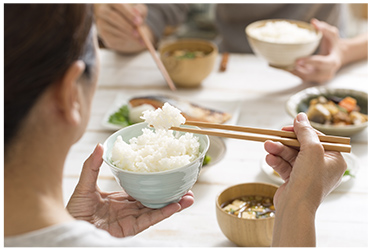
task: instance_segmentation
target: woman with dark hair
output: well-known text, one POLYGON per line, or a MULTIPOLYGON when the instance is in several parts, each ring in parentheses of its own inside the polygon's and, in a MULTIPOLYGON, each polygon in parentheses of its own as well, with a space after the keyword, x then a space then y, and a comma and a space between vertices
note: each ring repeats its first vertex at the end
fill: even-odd
MULTIPOLYGON (((152 225, 193 204, 193 195, 190 191, 178 202, 156 210, 147 208, 123 191, 111 193, 101 192, 96 183, 102 161, 103 147, 98 144, 94 151, 84 164, 78 184, 66 208, 64 207, 62 190, 63 168, 67 154, 73 144, 83 135, 89 119, 91 102, 96 85, 99 65, 96 55, 97 43, 96 37, 92 24, 92 6, 79 4, 51 5, 4 4, 4 74, 4 130, 4 226, 5 246, 122 246, 151 245, 155 243, 137 243, 131 238, 115 238, 135 235, 152 225)), ((345 161, 339 152, 324 151, 316 133, 310 125, 305 114, 301 113, 295 118, 293 126, 284 128, 295 132, 301 145, 300 149, 291 148, 276 142, 265 141, 265 148, 268 153, 266 160, 286 182, 278 189, 274 199, 276 214, 272 246, 315 246, 315 213, 324 198, 339 184, 346 167, 345 161)))
POLYGON ((5 246, 121 246, 138 244, 128 238, 118 238, 137 234, 152 225, 193 204, 193 196, 191 192, 185 195, 181 201, 157 210, 146 208, 124 192, 107 193, 100 191, 96 184, 99 168, 102 163, 103 148, 99 144, 84 164, 79 183, 66 208, 64 207, 62 190, 63 170, 65 159, 70 148, 84 133, 89 117, 92 98, 96 86, 99 63, 96 57, 97 44, 95 32, 92 26, 93 14, 91 5, 63 4, 4 4, 4 62, 5 83, 4 88, 4 148, 4 226, 5 246))

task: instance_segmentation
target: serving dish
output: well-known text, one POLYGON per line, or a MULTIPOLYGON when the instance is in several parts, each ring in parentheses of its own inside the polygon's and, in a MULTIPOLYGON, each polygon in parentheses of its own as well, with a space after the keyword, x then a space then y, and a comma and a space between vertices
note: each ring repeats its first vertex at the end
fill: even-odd
MULTIPOLYGON (((236 124, 240 113, 241 106, 241 102, 237 100, 238 101, 224 101, 204 100, 192 99, 192 103, 198 105, 225 112, 230 114, 231 118, 225 123, 232 124, 236 124)), ((116 95, 116 96, 112 103, 107 110, 104 115, 101 122, 102 126, 107 129, 113 130, 117 130, 123 128, 122 126, 115 124, 109 123, 109 117, 114 113, 121 107, 128 104, 129 100, 133 97, 120 93, 116 95)), ((185 98, 182 99, 186 100, 185 98)))
MULTIPOLYGON (((286 104, 286 110, 294 119, 298 113, 307 111, 309 107, 310 100, 317 97, 321 96, 328 97, 335 96, 340 98, 344 98, 349 96, 357 100, 357 104, 361 107, 361 113, 368 114, 368 95, 366 92, 359 90, 343 88, 333 88, 321 86, 322 87, 311 87, 303 90, 297 93, 290 97, 286 104)), ((358 125, 351 125, 337 126, 317 123, 310 120, 311 125, 318 130, 324 133, 324 134, 342 136, 351 136, 362 131, 368 127, 368 121, 358 125)))

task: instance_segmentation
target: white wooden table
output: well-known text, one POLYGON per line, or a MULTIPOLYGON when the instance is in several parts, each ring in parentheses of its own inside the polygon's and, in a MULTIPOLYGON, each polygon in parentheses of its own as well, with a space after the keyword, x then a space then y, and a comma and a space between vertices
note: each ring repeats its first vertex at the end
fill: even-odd
MULTIPOLYGON (((73 146, 68 156, 64 173, 64 195, 66 204, 73 191, 78 179, 83 162, 92 151, 97 143, 102 143, 113 132, 102 125, 102 119, 118 94, 122 94, 128 97, 156 93, 174 95, 190 101, 194 100, 234 102, 242 102, 237 124, 258 127, 279 129, 284 125, 291 124, 293 120, 285 111, 285 104, 290 96, 311 86, 303 83, 300 79, 284 71, 269 67, 265 61, 253 55, 239 54, 230 54, 227 72, 218 73, 219 57, 211 74, 203 82, 202 87, 195 89, 180 89, 175 93, 169 90, 162 76, 148 52, 133 56, 125 56, 103 49, 100 51, 101 61, 101 69, 97 91, 94 97, 90 122, 86 132, 80 141, 73 146)), ((261 143, 230 139, 225 139, 226 151, 224 157, 213 165, 204 167, 198 180, 192 190, 195 196, 195 202, 193 206, 138 234, 135 238, 144 242, 150 240, 169 245, 209 247, 222 246, 236 246, 223 235, 217 223, 215 211, 215 199, 218 193, 229 186, 247 182, 275 182, 260 167, 266 154, 261 143)), ((355 178, 343 184, 327 197, 318 210, 316 220, 317 247, 367 247, 368 241, 368 131, 366 130, 352 137, 352 153, 358 158, 360 165, 355 178)), ((368 80, 367 61, 348 66, 342 69, 332 81, 326 84, 331 87, 347 87, 368 90, 368 80)), ((108 167, 103 163, 98 183, 102 190, 113 191, 121 189, 113 178, 108 167)))

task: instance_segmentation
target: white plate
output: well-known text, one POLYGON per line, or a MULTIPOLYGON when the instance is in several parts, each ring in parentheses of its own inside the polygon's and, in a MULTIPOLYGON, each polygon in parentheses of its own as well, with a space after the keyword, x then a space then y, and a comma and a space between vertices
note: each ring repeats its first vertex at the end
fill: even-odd
POLYGON ((226 152, 226 146, 223 139, 219 137, 211 136, 209 136, 210 141, 210 145, 209 149, 206 154, 207 156, 208 154, 211 158, 210 162, 206 165, 203 167, 207 167, 206 168, 215 164, 219 162, 224 156, 226 152))
MULTIPOLYGON (((213 101, 209 100, 205 101, 199 100, 193 100, 189 102, 191 102, 198 105, 209 108, 229 113, 231 117, 225 124, 236 124, 239 116, 241 103, 240 101, 213 101)), ((105 128, 115 130, 121 129, 122 127, 118 125, 112 124, 108 122, 110 115, 114 113, 122 106, 128 103, 128 101, 133 97, 129 97, 122 94, 118 94, 113 102, 105 114, 102 120, 102 124, 105 128)), ((185 98, 182 99, 186 100, 185 98)))
MULTIPOLYGON (((350 153, 342 153, 343 156, 346 162, 351 174, 355 176, 359 168, 359 161, 357 157, 354 154, 350 153)), ((265 155, 263 159, 262 157, 261 165, 262 171, 273 181, 278 184, 283 184, 284 182, 278 175, 274 174, 274 172, 272 168, 267 164, 265 160, 265 155)), ((343 183, 349 181, 352 177, 349 175, 345 175, 347 176, 343 176, 341 183, 343 183)))

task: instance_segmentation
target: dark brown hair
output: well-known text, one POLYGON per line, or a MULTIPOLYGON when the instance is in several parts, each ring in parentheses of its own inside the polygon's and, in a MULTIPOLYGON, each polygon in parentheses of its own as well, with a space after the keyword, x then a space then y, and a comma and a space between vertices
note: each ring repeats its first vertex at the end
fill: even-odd
MULTIPOLYGON (((37 99, 50 85, 57 82, 62 77, 73 62, 79 59, 84 61, 84 54, 89 54, 90 60, 92 43, 88 37, 92 25, 93 17, 92 6, 83 4, 4 4, 4 11, 4 133, 4 143, 5 149, 16 135, 22 121, 27 115, 37 99)), ((91 63, 91 59, 86 65, 85 75, 89 75, 91 63)))

